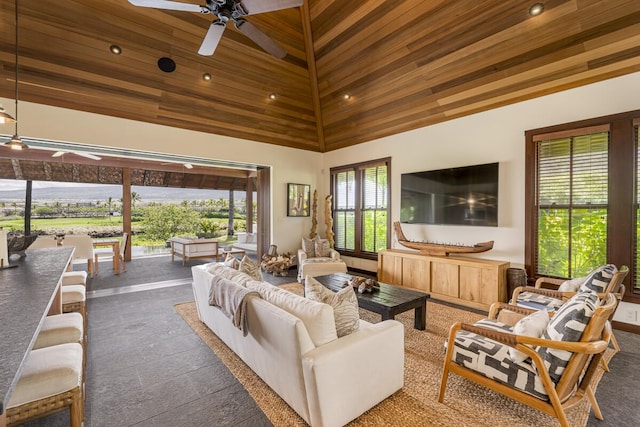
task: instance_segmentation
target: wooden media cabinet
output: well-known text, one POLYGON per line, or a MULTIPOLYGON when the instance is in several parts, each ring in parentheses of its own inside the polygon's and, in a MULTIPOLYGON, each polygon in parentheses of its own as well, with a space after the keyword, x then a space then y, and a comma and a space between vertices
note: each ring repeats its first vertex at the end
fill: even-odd
POLYGON ((508 297, 507 292, 506 273, 511 263, 507 262, 470 257, 454 256, 443 257, 423 255, 416 252, 392 249, 380 251, 378 255, 378 280, 384 282, 430 293, 433 298, 487 311, 493 302, 499 301, 506 302, 508 297))

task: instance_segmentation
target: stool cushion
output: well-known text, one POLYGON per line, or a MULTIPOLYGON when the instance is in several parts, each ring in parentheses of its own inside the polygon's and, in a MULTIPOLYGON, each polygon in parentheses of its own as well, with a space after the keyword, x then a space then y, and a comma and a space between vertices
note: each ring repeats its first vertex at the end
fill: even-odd
POLYGON ((69 285, 61 287, 61 295, 62 305, 66 304, 86 301, 86 294, 85 287, 81 285, 69 285))
POLYGON ((11 408, 52 396, 70 390, 81 385, 82 377, 83 350, 81 345, 76 343, 69 343, 33 350, 28 354, 21 374, 6 408, 11 408))
POLYGON ((87 276, 87 272, 83 271, 73 271, 69 272, 64 272, 62 276, 62 286, 73 285, 86 285, 87 276))
POLYGON ((68 343, 82 343, 83 337, 83 319, 82 314, 75 312, 47 316, 44 321, 33 347, 35 349, 68 343))

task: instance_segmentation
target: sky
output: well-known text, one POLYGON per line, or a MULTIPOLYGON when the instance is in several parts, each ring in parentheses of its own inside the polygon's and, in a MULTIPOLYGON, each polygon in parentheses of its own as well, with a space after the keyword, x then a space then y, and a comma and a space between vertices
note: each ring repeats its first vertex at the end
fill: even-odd
MULTIPOLYGON (((0 191, 24 190, 26 187, 26 181, 18 180, 6 180, 0 179, 0 191)), ((47 182, 33 181, 33 188, 36 189, 54 187, 76 187, 80 184, 76 183, 50 182, 47 182)), ((82 187, 88 187, 99 186, 102 184, 82 184, 82 187)))

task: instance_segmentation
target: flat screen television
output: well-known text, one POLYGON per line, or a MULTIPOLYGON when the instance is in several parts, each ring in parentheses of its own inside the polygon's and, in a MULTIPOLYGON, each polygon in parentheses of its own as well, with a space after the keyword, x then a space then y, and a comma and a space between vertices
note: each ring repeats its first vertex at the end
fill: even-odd
POLYGON ((499 163, 486 164, 427 171, 401 174, 401 222, 408 223, 485 226, 498 226, 498 191, 499 163))

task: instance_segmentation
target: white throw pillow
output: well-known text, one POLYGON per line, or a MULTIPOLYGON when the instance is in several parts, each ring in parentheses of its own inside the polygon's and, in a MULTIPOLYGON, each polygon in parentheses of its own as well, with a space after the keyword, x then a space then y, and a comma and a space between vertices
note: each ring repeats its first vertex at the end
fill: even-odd
POLYGON ((316 241, 319 239, 317 235, 314 239, 310 239, 303 237, 302 240, 302 248, 305 253, 306 253, 307 257, 308 258, 312 258, 316 257, 315 246, 316 241))
POLYGON ((315 250, 315 256, 318 257, 331 257, 331 249, 329 241, 326 239, 320 239, 315 242, 314 246, 315 250))
POLYGON ((313 342, 317 347, 337 339, 333 308, 327 304, 311 300, 264 282, 250 281, 246 286, 248 289, 257 291, 264 300, 274 305, 298 318, 303 322, 310 337, 313 342))
POLYGON ((315 279, 313 277, 307 276, 305 280, 305 296, 310 299, 328 304, 333 307, 336 331, 339 338, 347 335, 359 329, 359 310, 357 296, 350 284, 337 293, 325 287, 315 279))
POLYGON ((250 258, 245 255, 240 263, 239 271, 246 273, 254 279, 260 281, 264 280, 261 272, 259 264, 253 262, 250 258))
MULTIPOLYGON (((539 310, 519 320, 513 327, 513 333, 517 335, 522 335, 532 337, 540 338, 547 327, 550 319, 547 310, 539 310)), ((522 352, 513 348, 509 348, 509 353, 511 360, 517 363, 521 363, 526 360, 529 356, 522 352)))

